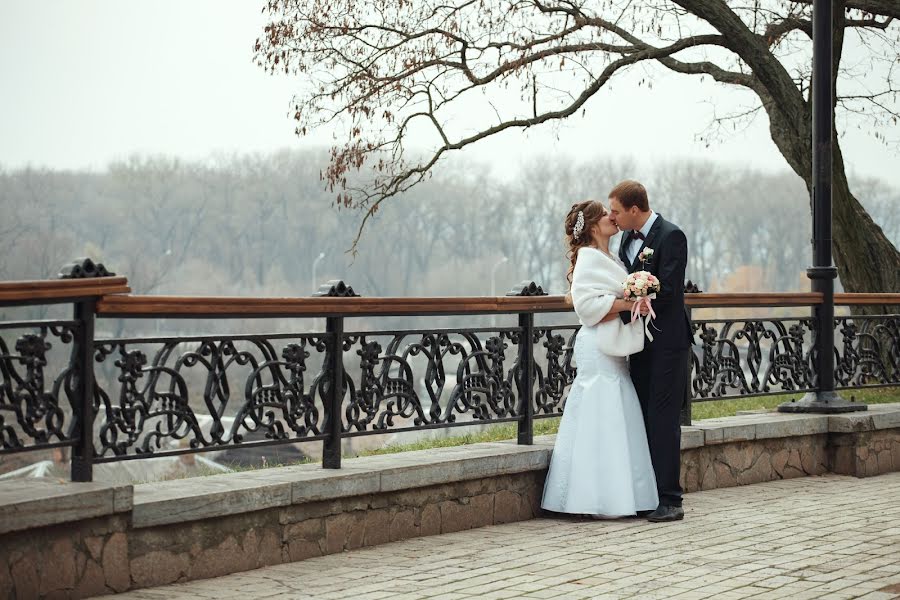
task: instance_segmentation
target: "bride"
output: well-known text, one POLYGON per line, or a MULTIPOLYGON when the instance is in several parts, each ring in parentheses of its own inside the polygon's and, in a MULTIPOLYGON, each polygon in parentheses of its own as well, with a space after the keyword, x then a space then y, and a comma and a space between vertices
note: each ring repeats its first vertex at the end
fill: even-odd
POLYGON ((610 237, 618 231, 600 202, 588 201, 574 205, 564 221, 571 265, 567 278, 571 285, 571 300, 581 325, 573 348, 577 374, 566 401, 544 489, 542 508, 553 512, 583 514, 609 518, 627 516, 658 508, 658 496, 640 404, 629 374, 626 357, 643 349, 644 335, 641 321, 625 325, 619 317, 620 311, 630 311, 633 303, 622 299, 622 288, 627 272, 621 262, 609 252, 610 237))

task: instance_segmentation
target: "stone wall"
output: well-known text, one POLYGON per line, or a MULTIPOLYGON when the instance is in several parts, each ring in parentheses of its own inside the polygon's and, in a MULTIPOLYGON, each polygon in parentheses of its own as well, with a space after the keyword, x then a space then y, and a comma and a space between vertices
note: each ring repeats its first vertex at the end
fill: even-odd
MULTIPOLYGON (((547 436, 526 447, 510 443, 492 443, 346 460, 342 470, 326 470, 315 464, 133 486, 79 484, 50 480, 2 482, 0 491, 0 598, 79 598, 210 577, 400 540, 538 517, 543 484, 554 440, 547 436)), ((832 472, 860 477, 900 470, 900 405, 873 406, 868 413, 838 416, 757 414, 699 422, 682 429, 682 482, 687 492, 832 472)))
POLYGON ((859 477, 867 477, 892 472, 900 471, 900 430, 878 430, 853 433, 836 433, 831 435, 829 442, 829 467, 834 473, 859 477))
POLYGON ((133 529, 125 516, 113 516, 10 533, 2 537, 0 553, 0 598, 81 598, 196 579, 207 578, 400 540, 530 519, 538 515, 545 471, 533 471, 386 493, 380 493, 228 515, 188 522, 133 529))
POLYGON ((781 438, 734 442, 685 450, 682 454, 682 466, 681 483, 685 492, 690 492, 758 483, 775 480, 814 475, 821 475, 828 472, 828 454, 826 450, 826 433, 792 438, 781 438))

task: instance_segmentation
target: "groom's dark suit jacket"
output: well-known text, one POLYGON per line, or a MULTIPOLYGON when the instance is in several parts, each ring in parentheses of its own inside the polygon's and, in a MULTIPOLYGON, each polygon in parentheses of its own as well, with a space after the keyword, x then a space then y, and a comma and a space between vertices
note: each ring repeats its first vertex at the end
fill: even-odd
MULTIPOLYGON (((660 280, 661 290, 651 304, 657 316, 650 326, 655 341, 646 341, 644 351, 631 356, 630 365, 631 377, 641 405, 661 506, 682 506, 682 491, 680 484, 680 435, 679 412, 687 396, 689 349, 693 341, 691 326, 684 302, 684 279, 687 260, 687 242, 685 234, 673 224, 658 215, 640 249, 651 248, 655 251, 645 265, 636 257, 633 263, 628 262, 625 250, 631 239, 631 232, 624 234, 620 249, 620 258, 630 271, 648 270, 660 280)), ((628 322, 631 313, 622 313, 622 319, 628 322)))
MULTIPOLYGON (((687 348, 694 342, 690 322, 684 301, 684 281, 687 258, 687 240, 685 234, 676 226, 657 214, 657 218, 654 222, 641 247, 642 252, 646 247, 655 250, 652 256, 646 263, 642 263, 636 255, 634 263, 628 261, 626 250, 632 239, 632 231, 624 232, 618 255, 630 273, 643 270, 650 272, 660 280, 661 289, 652 305, 656 316, 650 329, 654 337, 652 346, 656 348, 674 349, 687 348)), ((627 323, 631 318, 630 313, 622 313, 622 320, 627 323)))

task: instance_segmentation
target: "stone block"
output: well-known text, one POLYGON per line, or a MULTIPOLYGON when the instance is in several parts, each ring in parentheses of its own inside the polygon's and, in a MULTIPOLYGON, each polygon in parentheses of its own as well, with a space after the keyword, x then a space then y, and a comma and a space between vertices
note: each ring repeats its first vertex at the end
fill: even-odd
POLYGON ((234 536, 229 535, 217 545, 202 548, 191 560, 190 570, 187 575, 187 579, 205 579, 222 576, 231 573, 246 571, 257 568, 256 544, 252 543, 252 547, 244 548, 238 543, 234 536))
POLYGON ((766 452, 759 452, 756 457, 755 461, 738 475, 738 484, 744 485, 771 481, 779 478, 772 465, 770 455, 766 452))
POLYGON ((103 549, 101 563, 106 584, 110 588, 117 592, 122 592, 128 589, 131 585, 127 534, 120 532, 115 532, 107 539, 103 549))
POLYGON ((800 445, 799 450, 802 469, 807 475, 816 475, 821 474, 821 470, 819 466, 821 462, 818 456, 818 449, 813 442, 804 440, 800 445))
POLYGON ((494 496, 494 506, 493 523, 498 524, 514 522, 521 520, 522 506, 522 499, 519 494, 508 490, 498 490, 494 496))
MULTIPOLYGON (((190 556, 186 553, 174 553, 166 551, 154 551, 132 559, 130 564, 131 576, 136 588, 154 587, 176 582, 184 578, 190 570, 190 556)), ((110 574, 104 569, 105 574, 108 579, 110 574)))
POLYGON ((257 565, 260 567, 279 564, 283 562, 282 546, 280 532, 273 529, 268 528, 263 530, 258 538, 257 555, 257 565))
POLYGON ((418 537, 419 533, 419 528, 416 523, 416 511, 412 509, 399 510, 394 513, 390 527, 390 541, 396 541, 418 537))
POLYGON ((711 445, 722 444, 724 441, 724 434, 722 428, 714 425, 701 425, 696 427, 704 433, 704 445, 711 445))
POLYGON ((837 474, 843 475, 856 476, 856 453, 854 447, 847 445, 833 446, 831 449, 830 467, 831 471, 837 474))
POLYGON ((731 468, 727 463, 716 461, 714 465, 716 488, 731 487, 737 485, 737 480, 731 468))
POLYGON ((433 504, 429 504, 422 507, 419 513, 419 530, 422 535, 436 535, 441 533, 441 513, 439 505, 433 504))
POLYGON ((727 425, 721 426, 722 434, 722 439, 721 443, 731 443, 736 442, 751 441, 756 438, 756 432, 757 424, 743 424, 727 425))
POLYGON ((102 556, 102 552, 105 539, 99 536, 84 537, 84 544, 88 551, 90 558, 96 561, 100 561, 102 556))
POLYGON ((744 443, 724 444, 718 454, 718 460, 728 465, 734 473, 739 473, 750 467, 756 459, 759 451, 759 445, 744 443))
POLYGON ((88 560, 79 581, 74 590, 74 596, 80 598, 87 598, 103 594, 107 592, 107 588, 105 582, 105 577, 102 567, 96 562, 92 560, 88 560))
POLYGON ((0 513, 0 534, 10 532, 94 518, 114 514, 118 509, 128 505, 128 498, 131 493, 131 486, 119 486, 98 482, 84 483, 62 482, 58 479, 44 478, 8 481, 0 482, 0 505, 3 509, 0 513))
POLYGON ((125 486, 120 485, 113 488, 113 513, 127 513, 132 511, 133 507, 133 486, 129 485, 125 486))
POLYGON ((884 448, 876 454, 877 466, 877 474, 885 474, 893 471, 894 469, 891 452, 885 448, 884 448))
POLYGON ((900 428, 900 409, 883 412, 876 412, 872 414, 872 418, 874 429, 879 430, 896 429, 900 428))
POLYGON ((782 447, 772 452, 770 459, 772 467, 776 475, 783 477, 789 454, 788 450, 782 447))
POLYGON ((371 546, 386 543, 390 541, 391 531, 392 509, 379 509, 377 510, 367 511, 365 514, 363 546, 371 546))
POLYGON ((310 520, 288 525, 284 528, 284 536, 283 541, 287 548, 287 557, 291 562, 324 555, 324 519, 310 519, 310 520))
POLYGON ((41 579, 38 574, 38 568, 36 562, 38 558, 39 554, 35 552, 27 554, 10 565, 10 573, 15 592, 15 598, 36 598, 40 597, 41 579))
POLYGON ((319 468, 318 471, 304 473, 301 477, 296 478, 291 484, 291 503, 297 504, 378 493, 380 489, 382 473, 376 470, 350 466, 337 470, 319 468))
POLYGON ((465 507, 461 507, 457 501, 448 500, 439 504, 441 519, 441 528, 440 533, 444 534, 467 529, 469 528, 466 518, 467 515, 465 507))
POLYGON ((832 415, 828 416, 829 432, 836 433, 853 433, 858 432, 871 431, 875 429, 875 422, 872 414, 865 412, 858 412, 854 413, 832 415))
POLYGON ((263 483, 252 477, 243 477, 238 473, 139 485, 135 487, 132 521, 134 529, 183 522, 189 522, 289 505, 291 501, 291 484, 287 482, 263 483))
POLYGON ((362 547, 365 533, 365 511, 355 511, 330 516, 325 519, 325 552, 329 554, 362 547))
MULTIPOLYGON (((380 492, 386 492, 421 488, 460 481, 463 477, 463 461, 455 460, 438 463, 406 466, 386 470, 381 473, 381 479, 380 492)), ((481 465, 469 465, 467 469, 471 472, 481 472, 481 465)), ((477 458, 472 461, 478 462, 477 458)))
POLYGON ((687 493, 697 491, 701 489, 700 479, 701 481, 700 465, 695 461, 684 461, 682 465, 680 483, 684 492, 687 493))
POLYGON ((704 446, 705 440, 704 431, 697 427, 681 426, 681 451, 697 448, 704 446))
POLYGON ((756 439, 790 438, 804 436, 828 433, 829 424, 828 417, 823 415, 794 415, 779 413, 772 413, 770 417, 763 421, 756 423, 756 439))
POLYGON ((41 577, 40 594, 45 595, 55 591, 70 590, 76 586, 77 575, 75 549, 71 539, 67 537, 61 537, 52 542, 49 548, 43 548, 43 559, 41 567, 41 577))

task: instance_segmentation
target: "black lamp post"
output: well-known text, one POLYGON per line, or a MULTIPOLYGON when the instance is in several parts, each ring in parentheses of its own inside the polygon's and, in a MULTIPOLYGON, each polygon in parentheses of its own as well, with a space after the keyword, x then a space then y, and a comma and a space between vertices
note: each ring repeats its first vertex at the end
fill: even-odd
POLYGON ((813 235, 813 266, 807 270, 813 291, 823 293, 823 302, 816 309, 817 331, 816 335, 817 357, 818 391, 810 393, 800 400, 784 403, 778 407, 781 412, 833 413, 866 410, 866 405, 846 401, 835 390, 834 367, 834 282, 838 273, 832 262, 832 149, 834 113, 832 65, 833 61, 833 0, 813 0, 812 142, 813 148, 812 168, 813 172, 812 207, 813 235))

